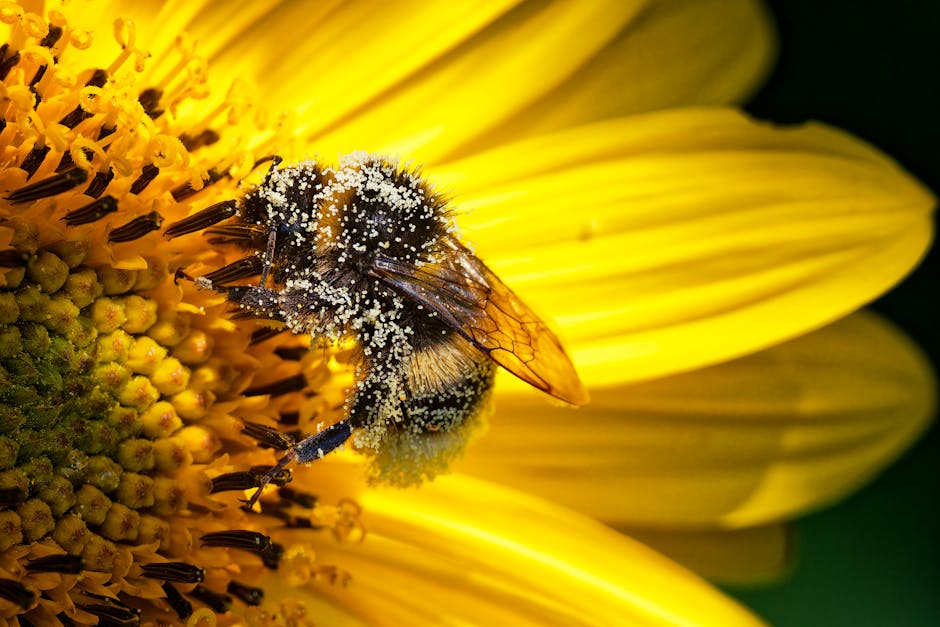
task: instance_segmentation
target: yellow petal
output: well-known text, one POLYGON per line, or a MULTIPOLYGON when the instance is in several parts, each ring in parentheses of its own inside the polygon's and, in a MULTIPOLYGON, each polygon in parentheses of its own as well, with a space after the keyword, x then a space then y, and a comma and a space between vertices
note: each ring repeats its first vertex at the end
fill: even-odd
MULTIPOLYGON (((189 33, 211 65, 213 83, 221 95, 235 77, 253 82, 267 110, 298 112, 299 131, 308 135, 309 145, 327 158, 356 149, 400 153, 427 163, 506 139, 608 117, 678 105, 728 103, 742 100, 766 74, 775 49, 769 20, 761 5, 753 0, 634 0, 630 1, 523 3, 513 0, 482 3, 465 0, 457 2, 392 2, 246 3, 170 2, 115 3, 90 13, 75 5, 64 7, 71 20, 106 37, 112 26, 102 16, 127 15, 143 26, 135 44, 152 52, 147 69, 158 80, 178 61, 171 51, 180 32, 189 33)), ((97 46, 101 66, 113 60, 97 46)))
POLYGON ((744 102, 768 73, 775 55, 776 44, 770 17, 759 2, 716 0, 669 0, 648 3, 622 34, 562 84, 491 131, 459 149, 462 156, 498 143, 550 132, 588 122, 671 107, 744 102))
POLYGON ((439 625, 476 624, 507 625, 760 625, 757 619, 692 574, 649 549, 585 517, 530 496, 465 476, 449 476, 417 490, 370 490, 358 497, 369 534, 361 545, 317 545, 319 562, 340 564, 354 575, 347 588, 323 590, 334 602, 369 625, 439 625))
POLYGON ((624 528, 622 532, 660 552, 711 581, 731 585, 766 585, 778 580, 790 572, 794 561, 793 533, 785 523, 750 528, 730 530, 671 530, 624 528))
POLYGON ((656 113, 593 125, 500 148, 432 172, 432 178, 454 191, 463 229, 483 259, 535 309, 556 319, 587 384, 596 386, 660 376, 736 357, 816 328, 855 309, 887 290, 916 264, 931 240, 933 196, 885 156, 846 134, 817 124, 785 129, 753 121, 736 112, 720 109, 698 109, 656 113))
POLYGON ((929 424, 935 405, 935 381, 927 361, 908 339, 872 314, 857 314, 810 335, 729 363, 646 383, 593 390, 591 404, 579 411, 550 407, 533 394, 498 394, 490 432, 472 447, 458 468, 556 501, 602 520, 625 525, 668 528, 749 526, 787 519, 837 499, 862 485, 906 448, 929 424))
POLYGON ((378 152, 397 152, 424 163, 442 160, 469 147, 480 134, 503 126, 488 142, 523 130, 524 124, 515 125, 513 117, 529 118, 528 109, 546 98, 557 102, 531 114, 536 127, 556 127, 605 115, 630 113, 681 103, 725 102, 747 90, 767 66, 769 38, 765 17, 751 2, 678 3, 662 2, 555 2, 543 6, 525 5, 509 12, 480 33, 443 54, 426 58, 424 65, 383 92, 369 88, 360 77, 371 77, 404 41, 418 41, 406 33, 398 43, 355 66, 340 65, 339 72, 300 72, 284 84, 297 83, 300 74, 310 78, 305 89, 316 103, 310 107, 311 142, 325 155, 354 148, 378 152), (688 96, 704 83, 715 86, 700 98, 688 96), (603 92, 606 105, 585 107, 603 92), (370 101, 357 96, 363 89, 368 90, 370 101), (335 105, 349 92, 346 105, 335 105), (351 71, 357 80, 351 82, 346 73, 351 71))

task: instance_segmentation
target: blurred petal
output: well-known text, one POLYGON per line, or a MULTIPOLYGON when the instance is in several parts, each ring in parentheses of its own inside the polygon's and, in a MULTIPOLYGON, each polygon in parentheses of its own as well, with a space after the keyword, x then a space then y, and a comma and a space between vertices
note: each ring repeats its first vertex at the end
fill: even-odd
POLYGON ((480 624, 505 625, 760 625, 752 615, 682 568, 640 544, 581 515, 519 492, 467 477, 449 476, 417 490, 370 490, 358 497, 369 534, 362 545, 348 546, 331 544, 317 547, 318 560, 340 564, 354 574, 348 588, 324 590, 334 603, 370 625, 435 625, 480 624))
POLYGON ((745 101, 769 72, 776 48, 771 19, 760 2, 715 0, 668 0, 649 3, 620 36, 553 91, 496 128, 461 149, 461 156, 489 146, 539 134, 543 134, 584 123, 671 107, 736 103, 745 101))
POLYGON ((550 407, 532 394, 498 394, 490 433, 480 440, 459 467, 461 471, 491 479, 551 499, 581 512, 618 525, 671 528, 749 526, 787 519, 828 503, 856 489, 893 460, 923 431, 935 412, 935 382, 928 362, 909 340, 873 314, 857 314, 810 335, 733 362, 638 385, 592 390, 592 403, 581 411, 550 407))
MULTIPOLYGON (((343 62, 334 69, 309 64, 298 54, 280 86, 286 93, 302 83, 311 101, 304 115, 310 124, 312 144, 328 156, 354 147, 371 151, 401 153, 424 162, 438 161, 467 148, 479 135, 501 124, 505 130, 497 135, 514 135, 526 127, 514 120, 533 118, 533 127, 556 128, 606 115, 645 111, 675 104, 726 102, 745 93, 766 70, 771 40, 765 16, 750 2, 633 2, 582 2, 524 3, 503 15, 485 29, 451 47, 423 53, 422 64, 391 83, 382 78, 389 57, 395 59, 399 48, 407 49, 424 45, 404 28, 379 55, 370 45, 360 64, 343 62), (545 100, 554 101, 531 113, 527 110, 545 100), (704 82, 714 86, 694 97, 704 82), (406 48, 402 41, 417 42, 406 48)), ((360 45, 362 40, 337 47, 345 52, 360 45)))
POLYGON ((784 129, 756 122, 728 109, 699 109, 657 113, 589 126, 500 148, 432 172, 432 178, 455 191, 461 226, 485 261, 538 311, 551 312, 573 352, 582 376, 591 387, 650 378, 733 358, 804 333, 852 311, 890 288, 918 262, 931 240, 934 197, 886 156, 844 133, 816 124, 784 129))
MULTIPOLYGON (((641 0, 593 2, 527 2, 516 0, 493 2, 275 2, 271 0, 251 3, 171 2, 112 3, 115 8, 89 12, 76 5, 64 8, 73 20, 104 35, 112 29, 104 16, 124 14, 149 27, 139 34, 138 45, 154 52, 147 70, 161 77, 175 65, 178 56, 168 53, 181 32, 187 32, 198 42, 197 49, 211 64, 213 81, 220 92, 235 78, 253 78, 268 110, 298 112, 299 130, 316 150, 330 159, 352 150, 400 153, 427 163, 503 140, 603 118, 679 105, 732 103, 742 100, 767 73, 775 45, 768 17, 760 4, 752 0, 641 0)), ((101 66, 113 60, 98 47, 101 66)))
POLYGON ((793 565, 794 553, 792 532, 785 523, 750 528, 731 530, 668 530, 627 528, 622 531, 633 538, 660 552, 709 580, 723 584, 744 585, 766 585, 780 579, 789 572, 793 565))

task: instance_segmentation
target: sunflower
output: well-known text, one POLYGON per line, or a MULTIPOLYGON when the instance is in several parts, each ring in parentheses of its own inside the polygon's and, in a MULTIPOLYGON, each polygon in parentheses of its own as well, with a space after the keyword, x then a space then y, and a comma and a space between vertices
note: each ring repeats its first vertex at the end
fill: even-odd
POLYGON ((9 624, 334 624, 551 624, 752 625, 760 621, 676 563, 603 523, 630 533, 716 578, 768 576, 786 565, 784 520, 848 493, 898 455, 926 427, 933 404, 933 374, 915 347, 881 319, 854 311, 889 288, 916 264, 930 243, 932 196, 881 152, 823 124, 778 129, 727 108, 752 92, 774 56, 769 17, 752 1, 716 2, 581 3, 421 3, 147 4, 126 14, 103 3, 75 3, 56 9, 0 4, 7 35, 2 50, 0 372, 0 614, 9 624), (403 156, 453 196, 464 236, 495 271, 558 328, 594 400, 580 411, 552 406, 506 376, 498 379, 489 433, 474 444, 457 473, 408 491, 366 484, 358 455, 348 450, 274 477, 258 511, 239 506, 293 438, 339 420, 353 373, 349 346, 309 351, 309 340, 233 316, 224 297, 189 280, 237 260, 223 233, 203 237, 175 226, 218 215, 259 178, 270 155, 330 162, 354 150, 403 156))

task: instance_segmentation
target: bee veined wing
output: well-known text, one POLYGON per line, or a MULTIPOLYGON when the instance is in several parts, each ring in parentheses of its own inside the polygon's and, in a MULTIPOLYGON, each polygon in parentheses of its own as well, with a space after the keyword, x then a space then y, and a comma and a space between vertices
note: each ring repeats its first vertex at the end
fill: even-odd
POLYGON ((572 404, 581 405, 587 402, 588 394, 557 337, 539 317, 477 257, 456 239, 448 238, 445 243, 448 248, 441 262, 418 267, 385 257, 380 257, 373 266, 373 273, 389 286, 439 315, 441 319, 502 367, 533 386, 557 398, 572 404))

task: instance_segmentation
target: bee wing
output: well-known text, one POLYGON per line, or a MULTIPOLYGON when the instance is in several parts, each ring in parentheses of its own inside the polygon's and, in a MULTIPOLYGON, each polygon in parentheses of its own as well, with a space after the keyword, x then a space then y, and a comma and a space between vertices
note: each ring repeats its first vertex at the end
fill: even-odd
POLYGON ((448 249, 441 264, 429 264, 418 267, 382 256, 374 263, 373 274, 394 289, 439 315, 442 320, 502 367, 533 386, 559 399, 575 405, 585 404, 588 399, 587 393, 559 340, 543 321, 475 255, 455 239, 449 238, 444 242, 448 249))

